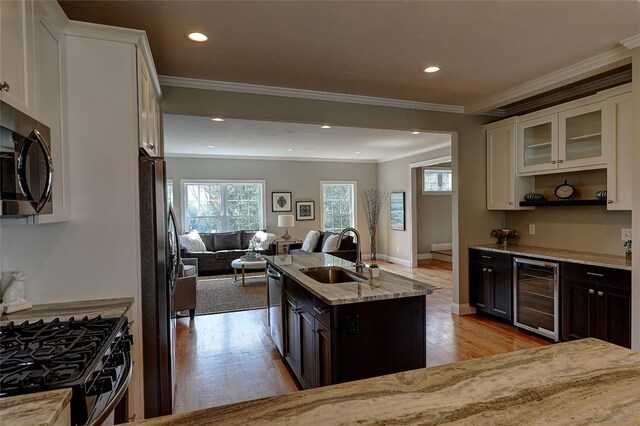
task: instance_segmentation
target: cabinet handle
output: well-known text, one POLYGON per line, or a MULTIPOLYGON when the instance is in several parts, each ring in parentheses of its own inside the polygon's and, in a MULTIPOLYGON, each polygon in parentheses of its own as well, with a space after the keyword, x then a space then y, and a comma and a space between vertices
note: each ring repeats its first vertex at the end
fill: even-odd
POLYGON ((613 200, 607 200, 608 205, 609 204, 612 204, 613 202, 613 200))
POLYGON ((489 259, 493 258, 490 256, 482 255, 482 258, 489 259))
POLYGON ((513 205, 513 201, 512 203, 510 200, 509 205, 513 205))
POLYGON ((551 164, 556 164, 556 162, 557 161, 553 160, 552 159, 551 164))
POLYGON ((149 145, 150 149, 155 149, 155 144, 151 144, 149 145))
POLYGON ((487 272, 487 268, 483 268, 483 272, 487 272))
POLYGON ((0 90, 7 92, 9 92, 10 88, 10 85, 5 81, 3 81, 0 85, 0 90))
POLYGON ((593 289, 589 289, 589 294, 594 294, 595 292, 595 290, 593 289))
POLYGON ((587 272, 587 275, 590 275, 600 277, 604 277, 604 274, 597 273, 591 272, 587 272))
POLYGON ((603 296, 604 294, 604 292, 602 291, 598 291, 598 296, 603 296))
POLYGON ((492 269, 487 269, 487 272, 492 273, 492 269))
POLYGON ((134 422, 136 418, 136 414, 135 414, 129 418, 128 421, 129 422, 134 422))
POLYGON ((558 160, 558 163, 562 163, 565 161, 563 160, 558 160))
POLYGON ((322 315, 328 312, 330 310, 326 309, 320 309, 316 307, 314 307, 314 310, 317 314, 322 315))

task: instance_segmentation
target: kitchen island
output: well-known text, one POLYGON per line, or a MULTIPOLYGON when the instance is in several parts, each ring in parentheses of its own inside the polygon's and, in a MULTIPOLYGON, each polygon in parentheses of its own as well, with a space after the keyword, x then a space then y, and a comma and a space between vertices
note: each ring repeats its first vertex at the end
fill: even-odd
POLYGON ((373 277, 367 269, 357 274, 351 262, 325 253, 311 253, 296 255, 267 257, 269 282, 268 289, 270 327, 272 337, 281 354, 304 389, 311 388, 426 367, 426 295, 432 293, 436 286, 382 271, 378 277, 373 277))
POLYGON ((583 340, 542 347, 352 382, 236 404, 147 420, 139 424, 150 426, 170 425, 251 424, 267 425, 306 424, 437 424, 451 422, 457 424, 500 424, 504 425, 537 424, 583 424, 588 423, 637 424, 640 417, 640 354, 596 339, 583 340))

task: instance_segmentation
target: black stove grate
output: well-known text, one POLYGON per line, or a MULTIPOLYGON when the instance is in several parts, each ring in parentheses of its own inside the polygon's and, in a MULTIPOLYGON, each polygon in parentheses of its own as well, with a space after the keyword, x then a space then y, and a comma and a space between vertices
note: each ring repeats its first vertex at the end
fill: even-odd
POLYGON ((41 320, 31 323, 27 322, 17 325, 12 322, 4 326, 0 326, 0 396, 38 391, 72 385, 79 381, 84 381, 91 372, 90 366, 103 351, 101 348, 108 343, 119 321, 117 318, 103 318, 98 316, 91 319, 85 317, 79 320, 72 318, 67 321, 54 320, 49 322, 41 320))

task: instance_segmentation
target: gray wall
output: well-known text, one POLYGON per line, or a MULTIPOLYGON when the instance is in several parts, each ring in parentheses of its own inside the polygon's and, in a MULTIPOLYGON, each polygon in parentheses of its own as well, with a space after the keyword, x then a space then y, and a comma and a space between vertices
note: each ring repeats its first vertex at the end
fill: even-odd
MULTIPOLYGON (((167 161, 167 178, 173 180, 175 209, 178 221, 182 220, 181 202, 182 196, 180 179, 213 179, 264 180, 266 184, 265 188, 266 208, 266 229, 279 236, 284 234, 284 229, 277 227, 277 215, 282 214, 295 214, 295 201, 315 201, 315 221, 296 221, 294 227, 289 229, 289 235, 303 240, 308 231, 321 228, 321 203, 320 181, 356 181, 357 196, 356 201, 356 225, 363 239, 362 250, 364 254, 369 252, 369 236, 366 230, 366 221, 359 194, 361 190, 377 187, 377 164, 373 163, 261 160, 189 158, 169 157, 167 161), (292 213, 271 212, 271 195, 272 191, 284 191, 292 193, 292 213)), ((182 229, 181 222, 178 227, 182 229)))
POLYGON ((430 254, 432 244, 448 243, 452 243, 452 194, 424 195, 422 192, 422 168, 420 167, 414 170, 416 177, 417 220, 417 254, 430 254))

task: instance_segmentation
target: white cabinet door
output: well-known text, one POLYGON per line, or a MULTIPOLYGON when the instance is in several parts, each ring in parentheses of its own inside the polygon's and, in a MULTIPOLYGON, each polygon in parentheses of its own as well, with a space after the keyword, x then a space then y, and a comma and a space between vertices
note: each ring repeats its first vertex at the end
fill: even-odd
POLYGON ((534 177, 516 177, 516 124, 511 124, 503 127, 487 130, 487 210, 520 210, 519 201, 523 200, 525 193, 534 191, 534 177))
POLYGON ((559 133, 558 142, 558 165, 560 169, 577 167, 606 165, 606 155, 604 145, 602 118, 604 107, 604 101, 561 112, 558 116, 559 133))
POLYGON ((39 10, 39 5, 36 5, 37 17, 34 24, 35 54, 35 112, 38 119, 50 128, 50 140, 54 174, 52 195, 53 199, 53 214, 35 216, 34 221, 38 223, 50 223, 70 220, 69 170, 67 138, 63 137, 62 118, 63 113, 61 87, 61 55, 60 42, 41 21, 46 17, 43 11, 39 10))
POLYGON ((610 141, 606 144, 609 148, 608 154, 609 160, 607 168, 607 210, 632 210, 632 108, 632 93, 627 93, 607 99, 606 103, 604 128, 610 141))
POLYGON ((138 52, 138 90, 140 145, 150 156, 158 156, 159 140, 159 108, 157 104, 156 95, 147 65, 139 49, 138 52))
POLYGON ((557 130, 558 120, 557 114, 553 114, 518 123, 517 127, 518 131, 517 146, 518 166, 517 170, 519 174, 553 170, 558 169, 558 134, 557 130))
POLYGON ((0 99, 28 115, 33 116, 33 108, 34 98, 33 81, 34 77, 33 68, 34 55, 33 46, 33 2, 29 0, 19 1, 11 0, 7 1, 3 0, 0 3, 0 84, 3 88, 0 92, 0 99))

